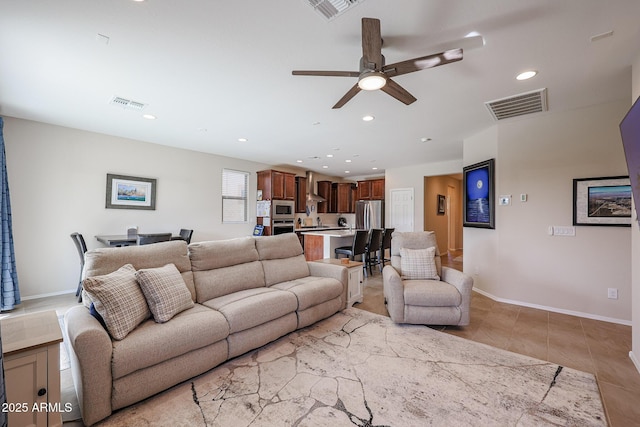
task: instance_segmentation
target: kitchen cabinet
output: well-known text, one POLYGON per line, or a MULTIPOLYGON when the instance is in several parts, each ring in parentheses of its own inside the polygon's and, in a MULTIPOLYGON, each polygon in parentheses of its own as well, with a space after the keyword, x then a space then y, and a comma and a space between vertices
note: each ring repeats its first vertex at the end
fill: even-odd
POLYGON ((295 202, 296 200, 295 209, 296 213, 306 213, 307 191, 307 177, 295 177, 296 189, 296 197, 295 202))
POLYGON ((355 184, 351 183, 333 183, 331 204, 330 208, 330 212, 335 213, 351 213, 355 212, 353 200, 353 195, 355 184))
POLYGON ((357 193, 358 195, 357 200, 384 200, 385 196, 385 179, 371 179, 373 180, 358 181, 358 189, 357 193))
POLYGON ((322 202, 318 202, 317 207, 317 213, 329 213, 330 209, 332 186, 332 181, 317 181, 317 192, 319 196, 326 200, 322 202))
POLYGON ((273 170, 257 171, 257 189, 262 191, 262 200, 295 200, 296 196, 296 189, 295 174, 273 170))

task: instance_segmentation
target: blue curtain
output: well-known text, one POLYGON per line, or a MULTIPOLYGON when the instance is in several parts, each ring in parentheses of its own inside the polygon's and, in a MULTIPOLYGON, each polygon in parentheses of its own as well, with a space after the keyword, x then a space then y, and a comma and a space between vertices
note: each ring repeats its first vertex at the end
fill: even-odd
POLYGON ((1 223, 0 234, 1 253, 0 292, 1 305, 0 310, 4 311, 13 309, 15 305, 20 303, 20 295, 19 291, 14 249, 11 211, 5 148, 3 134, 3 129, 4 121, 0 116, 0 189, 1 193, 0 208, 0 219, 1 223))

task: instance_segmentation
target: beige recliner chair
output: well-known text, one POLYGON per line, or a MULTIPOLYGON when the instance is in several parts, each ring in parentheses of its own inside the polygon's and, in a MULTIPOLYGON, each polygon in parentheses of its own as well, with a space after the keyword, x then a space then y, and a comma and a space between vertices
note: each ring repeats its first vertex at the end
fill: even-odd
POLYGON ((470 320, 470 304, 473 279, 458 270, 442 266, 434 232, 393 232, 391 244, 391 265, 384 266, 383 273, 384 296, 391 319, 397 323, 436 325, 468 325, 470 320))

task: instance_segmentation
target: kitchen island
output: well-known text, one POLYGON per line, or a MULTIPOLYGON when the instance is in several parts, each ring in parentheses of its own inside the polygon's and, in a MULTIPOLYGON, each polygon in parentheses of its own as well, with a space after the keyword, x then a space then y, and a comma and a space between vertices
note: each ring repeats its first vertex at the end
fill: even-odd
POLYGON ((335 248, 343 246, 351 246, 355 234, 355 230, 343 229, 336 229, 328 230, 318 230, 302 232, 304 236, 304 246, 305 258, 310 261, 335 257, 335 248))

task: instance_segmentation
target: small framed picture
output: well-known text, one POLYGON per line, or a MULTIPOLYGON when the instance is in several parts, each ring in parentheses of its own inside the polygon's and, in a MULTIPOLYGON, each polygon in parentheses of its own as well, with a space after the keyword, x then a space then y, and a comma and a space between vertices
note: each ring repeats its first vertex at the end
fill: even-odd
POLYGON ((578 179, 573 179, 573 225, 600 226, 631 226, 632 201, 630 179, 624 176, 617 177, 609 177, 578 179))
POLYGON ((132 209, 155 210, 156 200, 156 179, 145 178, 112 174, 107 174, 106 195, 106 202, 105 207, 109 209, 132 209))
POLYGON ((443 195, 438 194, 437 197, 437 206, 438 206, 437 210, 437 214, 440 215, 444 215, 446 211, 446 197, 443 195))
POLYGON ((463 227, 470 227, 495 229, 495 200, 494 169, 495 159, 490 159, 463 168, 463 227))

